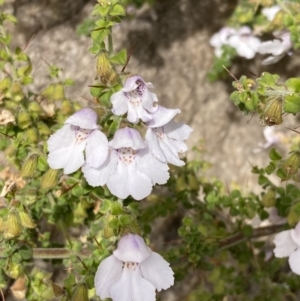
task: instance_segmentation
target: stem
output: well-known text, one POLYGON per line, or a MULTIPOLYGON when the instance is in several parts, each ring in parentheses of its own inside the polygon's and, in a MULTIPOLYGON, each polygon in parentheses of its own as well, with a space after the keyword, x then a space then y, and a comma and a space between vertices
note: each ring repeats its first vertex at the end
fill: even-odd
POLYGON ((110 56, 113 52, 113 43, 112 34, 112 30, 110 30, 110 32, 108 36, 108 53, 110 56))
POLYGON ((284 225, 273 225, 271 226, 259 228, 253 230, 253 234, 250 236, 246 236, 242 233, 238 233, 223 239, 219 241, 220 247, 219 251, 223 250, 249 239, 265 236, 271 235, 280 231, 283 229, 284 225))
MULTIPOLYGON (((14 65, 13 59, 12 58, 12 54, 10 50, 6 44, 4 43, 3 43, 5 47, 6 53, 8 54, 9 58, 9 62, 11 67, 12 75, 13 80, 19 79, 18 78, 17 71, 14 65)), ((2 36, 2 37, 6 37, 6 33, 4 28, 1 24, 0 28, 0 32, 2 36)))
MULTIPOLYGON (((82 257, 89 257, 90 255, 88 250, 84 250, 80 252, 76 252, 62 248, 32 248, 33 254, 33 259, 67 259, 71 257, 69 256, 76 255, 82 257)), ((7 257, 2 255, 6 249, 4 248, 0 248, 0 258, 5 258, 7 257)))

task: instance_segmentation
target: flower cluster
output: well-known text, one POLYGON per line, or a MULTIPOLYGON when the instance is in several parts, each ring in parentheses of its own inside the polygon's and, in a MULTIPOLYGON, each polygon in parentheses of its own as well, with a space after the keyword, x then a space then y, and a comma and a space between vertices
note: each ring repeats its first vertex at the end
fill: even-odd
MULTIPOLYGON (((214 34, 210 40, 210 44, 215 48, 214 52, 217 57, 221 57, 223 53, 223 45, 227 45, 235 49, 238 55, 247 59, 253 59, 256 53, 263 54, 270 54, 267 58, 262 61, 262 65, 269 65, 277 62, 287 54, 291 54, 292 45, 290 33, 286 31, 277 31, 273 32, 275 39, 263 42, 255 36, 250 27, 244 26, 238 29, 230 27, 224 27, 218 32, 214 34)), ((277 5, 262 9, 261 13, 271 22, 275 19, 277 13, 281 10, 280 6, 277 5)))
POLYGON ((99 266, 95 276, 95 287, 96 293, 101 299, 110 298, 114 301, 129 301, 136 300, 155 301, 155 290, 159 291, 167 289, 174 284, 173 270, 169 267, 169 263, 162 258, 158 253, 152 252, 148 246, 144 242, 143 238, 135 234, 127 234, 120 239, 118 247, 113 254, 102 261, 99 266))
POLYGON ((274 251, 275 257, 281 258, 284 257, 289 257, 289 264, 292 271, 297 274, 300 275, 300 222, 296 225, 295 229, 288 230, 281 232, 275 236, 274 243, 276 247, 275 247, 274 251))
POLYGON ((69 174, 81 168, 88 183, 93 187, 107 185, 110 192, 119 198, 124 199, 130 195, 136 200, 140 200, 148 196, 155 184, 165 184, 169 177, 167 162, 179 166, 185 165, 178 155, 188 150, 184 142, 189 136, 192 130, 189 126, 182 123, 175 123, 172 119, 181 111, 177 109, 168 109, 156 104, 158 100, 156 94, 148 90, 153 86, 145 81, 139 76, 135 75, 127 78, 122 89, 112 95, 111 100, 113 114, 120 116, 127 113, 127 120, 131 123, 136 124, 141 121, 146 128, 146 134, 144 140, 139 131, 130 127, 125 127, 117 130, 112 140, 108 142, 107 138, 99 129, 97 122, 97 113, 89 108, 82 109, 67 119, 63 127, 49 138, 48 143, 49 156, 48 163, 53 170, 63 168, 65 174, 69 174))

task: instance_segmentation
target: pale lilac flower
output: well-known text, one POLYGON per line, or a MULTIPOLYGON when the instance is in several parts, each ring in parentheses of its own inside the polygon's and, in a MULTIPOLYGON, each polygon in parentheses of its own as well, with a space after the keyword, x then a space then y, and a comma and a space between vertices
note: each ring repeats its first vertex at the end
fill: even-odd
POLYGON ((108 141, 106 137, 102 132, 98 130, 97 120, 98 116, 96 112, 88 107, 80 110, 71 116, 65 121, 65 125, 48 139, 48 149, 49 153, 48 158, 48 164, 53 169, 59 169, 64 168, 64 174, 69 174, 74 172, 82 166, 85 161, 91 166, 97 168, 106 160, 108 153, 108 141), (84 157, 84 151, 85 149, 86 161, 84 157))
POLYGON ((292 45, 292 44, 289 32, 273 32, 274 36, 278 38, 275 39, 270 41, 262 42, 260 46, 258 48, 258 53, 263 54, 270 54, 272 55, 263 60, 262 64, 267 65, 272 64, 277 62, 287 54, 291 54, 290 49, 291 51, 292 45))
POLYGON ((232 35, 228 38, 228 45, 236 49, 238 55, 245 58, 250 59, 254 58, 255 55, 261 42, 258 38, 253 35, 251 30, 250 27, 244 26, 239 29, 238 29, 236 33, 232 35))
POLYGON ((92 186, 102 186, 106 184, 111 193, 119 198, 124 199, 131 195, 135 200, 140 200, 148 196, 151 192, 153 184, 165 184, 169 177, 168 168, 167 164, 161 162, 152 156, 145 142, 138 131, 131 128, 125 127, 117 131, 112 141, 109 142, 110 149, 109 154, 105 162, 97 168, 94 168, 87 163, 83 166, 82 170, 87 181, 92 186))
POLYGON ((134 75, 127 78, 122 89, 111 96, 112 110, 113 113, 118 116, 127 113, 127 118, 129 122, 134 123, 138 123, 140 118, 144 122, 151 120, 151 113, 153 113, 157 110, 157 106, 155 104, 158 100, 156 94, 149 91, 152 87, 152 83, 146 83, 139 75, 134 75))
POLYGON ((152 251, 145 243, 141 236, 134 234, 127 234, 120 239, 118 247, 113 254, 102 261, 99 266, 94 279, 96 294, 103 300, 110 297, 113 301, 156 301, 155 290, 159 291, 167 289, 174 284, 174 274, 168 263, 162 256, 157 253, 152 251))
POLYGON ((281 232, 275 236, 274 243, 276 247, 275 247, 274 251, 275 257, 281 258, 284 257, 289 257, 289 264, 292 271, 297 274, 300 275, 300 222, 296 225, 295 229, 288 230, 281 232))
POLYGON ((271 22, 272 22, 277 14, 281 9, 282 8, 278 5, 273 5, 275 6, 267 7, 263 8, 261 11, 262 14, 271 22))
POLYGON ((217 57, 220 57, 222 54, 223 53, 222 46, 228 44, 228 37, 236 33, 236 29, 229 27, 223 27, 221 30, 213 35, 210 40, 210 45, 214 47, 215 48, 214 52, 217 57))
POLYGON ((187 139, 192 131, 190 127, 182 123, 176 123, 172 121, 173 117, 180 112, 180 110, 174 109, 167 109, 163 107, 159 106, 158 111, 153 114, 153 119, 147 124, 148 128, 145 137, 149 148, 154 157, 163 162, 168 162, 174 165, 178 166, 182 166, 186 163, 178 158, 178 153, 183 153, 188 150, 187 146, 183 141, 187 139))

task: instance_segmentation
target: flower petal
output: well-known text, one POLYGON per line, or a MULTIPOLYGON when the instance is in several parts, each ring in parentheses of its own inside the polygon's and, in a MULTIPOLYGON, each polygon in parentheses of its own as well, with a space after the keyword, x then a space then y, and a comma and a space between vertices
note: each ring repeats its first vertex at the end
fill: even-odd
POLYGON ((153 185, 158 184, 165 184, 169 178, 169 171, 168 173, 169 168, 167 164, 156 159, 149 151, 149 149, 146 149, 139 152, 139 156, 136 159, 136 161, 137 167, 140 172, 144 174, 151 179, 153 185))
POLYGON ((115 149, 119 149, 125 147, 129 147, 135 150, 142 149, 146 147, 146 145, 140 134, 137 130, 127 127, 123 127, 125 128, 120 129, 115 133, 114 137, 109 143, 110 146, 115 149))
POLYGON ((174 274, 167 261, 159 254, 155 252, 151 252, 151 256, 141 263, 140 266, 141 272, 143 277, 153 284, 158 291, 160 291, 163 289, 167 289, 171 286, 174 285, 174 274))
POLYGON ((115 93, 111 96, 110 100, 113 106, 112 110, 113 114, 117 115, 118 116, 122 115, 126 113, 128 109, 128 104, 129 100, 122 90, 115 93))
POLYGON ((47 159, 49 166, 53 169, 57 169, 64 168, 64 174, 69 174, 74 172, 80 168, 84 163, 84 157, 83 152, 85 148, 86 144, 85 140, 84 142, 80 143, 76 143, 74 142, 71 146, 67 148, 63 148, 53 151, 50 152, 48 156, 48 161, 47 159))
POLYGON ((51 135, 47 142, 48 146, 48 150, 49 152, 61 148, 65 148, 70 146, 75 140, 75 131, 72 126, 73 125, 66 124, 68 125, 65 125, 60 129, 58 131, 51 135))
POLYGON ((83 129, 97 129, 98 127, 97 122, 98 116, 96 112, 90 108, 85 108, 78 111, 67 119, 65 122, 66 124, 70 124, 76 126, 77 126, 83 129))
POLYGON ((292 253, 289 257, 289 264, 292 271, 297 274, 300 275, 300 249, 297 249, 296 251, 292 253))
POLYGON ((109 291, 111 286, 121 277, 123 262, 119 261, 115 256, 111 255, 102 261, 98 267, 95 277, 94 282, 96 293, 101 299, 109 298, 111 297, 109 291))
POLYGON ((291 236, 293 240, 298 246, 299 248, 300 246, 300 222, 298 222, 298 223, 295 228, 296 229, 292 229, 290 230, 291 232, 291 236))
POLYGON ((145 243, 143 238, 136 234, 132 234, 130 233, 125 235, 119 240, 118 247, 113 253, 115 257, 124 262, 131 262, 140 263, 146 259, 150 256, 151 256, 151 251, 147 245, 145 243))
POLYGON ((98 168, 106 159, 108 154, 108 142, 107 138, 103 133, 98 130, 94 130, 88 137, 87 139, 86 152, 86 161, 90 166, 94 168, 98 168))
POLYGON ((145 138, 148 144, 149 149, 153 156, 162 162, 166 162, 166 159, 164 154, 159 144, 159 139, 152 129, 150 128, 148 128, 146 132, 145 138))
POLYGON ((110 152, 105 162, 100 166, 96 169, 91 167, 89 164, 84 164, 82 168, 82 171, 89 185, 94 187, 98 186, 102 186, 106 184, 111 175, 112 174, 116 171, 117 167, 118 158, 116 154, 114 152, 110 152))
POLYGON ((142 103, 138 104, 139 105, 129 102, 128 105, 128 109, 127 120, 132 123, 138 123, 140 118, 143 122, 147 122, 152 119, 152 116, 143 108, 142 103))
POLYGON ((193 130, 191 127, 183 123, 176 123, 172 121, 163 126, 165 132, 169 138, 171 138, 177 140, 187 140, 193 130))
POLYGON ((133 76, 128 77, 125 82, 122 90, 125 92, 130 92, 134 90, 138 87, 137 81, 140 81, 144 83, 145 85, 145 83, 141 77, 137 75, 133 75, 133 76))
POLYGON ((140 271, 138 267, 133 270, 129 269, 125 266, 123 270, 122 274, 120 278, 110 289, 110 294, 113 301, 155 301, 155 287, 151 283, 141 277, 140 271))
POLYGON ((293 240, 291 236, 291 230, 287 230, 282 232, 281 232, 276 235, 274 241, 275 246, 276 246, 274 250, 275 257, 281 258, 282 257, 286 257, 290 255, 297 247, 297 245, 293 240))
POLYGON ((158 99, 156 94, 152 92, 151 92, 147 89, 149 88, 145 89, 143 94, 142 97, 142 103, 144 108, 149 112, 153 113, 157 111, 158 109, 157 105, 154 104, 154 102, 158 102, 158 99))
POLYGON ((147 124, 147 126, 152 128, 155 127, 159 127, 164 125, 170 122, 177 114, 181 113, 182 112, 178 109, 168 109, 161 106, 158 106, 158 107, 157 111, 153 114, 152 115, 152 120, 150 120, 147 124))

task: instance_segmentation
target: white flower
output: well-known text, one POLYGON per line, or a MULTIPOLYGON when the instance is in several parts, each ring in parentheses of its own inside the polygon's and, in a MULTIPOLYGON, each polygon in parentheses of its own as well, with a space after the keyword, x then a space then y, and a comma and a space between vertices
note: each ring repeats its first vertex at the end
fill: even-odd
POLYGON ((151 120, 151 113, 153 113, 157 110, 157 106, 153 104, 158 101, 156 94, 149 91, 149 88, 153 88, 151 83, 147 83, 139 76, 137 75, 127 78, 122 89, 111 96, 111 102, 113 106, 112 111, 115 115, 124 115, 127 111, 127 118, 129 122, 134 123, 138 123, 140 119, 145 122, 151 120))
POLYGON ((250 59, 254 58, 254 57, 261 42, 258 38, 252 35, 252 32, 250 28, 246 26, 243 26, 234 34, 229 37, 228 40, 228 45, 236 49, 238 55, 245 58, 250 59))
POLYGON ((56 169, 64 168, 64 174, 69 174, 74 172, 82 166, 85 162, 84 155, 84 149, 86 156, 86 162, 91 166, 98 167, 106 160, 108 153, 108 141, 105 135, 98 130, 97 120, 98 116, 96 112, 89 108, 85 108, 80 110, 71 116, 65 121, 65 125, 48 139, 48 148, 49 152, 48 159, 48 163, 51 168, 56 169))
POLYGON ((278 5, 273 5, 275 6, 267 7, 263 8, 261 11, 262 14, 271 22, 273 21, 276 15, 281 9, 282 8, 278 5))
POLYGON ((88 162, 83 166, 82 170, 87 181, 92 186, 102 186, 106 184, 112 194, 122 199, 124 199, 130 195, 136 200, 140 200, 148 196, 151 192, 153 184, 165 184, 169 177, 168 168, 167 164, 161 162, 152 156, 146 144, 137 130, 126 127, 117 131, 112 141, 109 142, 110 148, 109 154, 105 162, 97 168, 93 168, 88 162))
POLYGON ((256 37, 254 37, 250 28, 244 25, 242 28, 236 29, 229 27, 225 27, 221 29, 218 33, 214 34, 210 40, 210 44, 215 48, 215 55, 219 57, 222 55, 222 45, 228 45, 235 49, 238 55, 244 57, 248 59, 252 59, 255 55, 260 44, 260 40, 256 37))
POLYGON ((146 246, 143 238, 135 234, 127 234, 121 238, 117 248, 112 255, 102 261, 99 266, 95 276, 95 287, 96 293, 101 299, 110 298, 114 301, 155 301, 155 290, 159 291, 167 289, 174 284, 174 274, 168 263, 157 252, 152 252, 150 248, 146 246))
POLYGON ((270 54, 272 55, 263 60, 262 64, 267 65, 272 64, 277 62, 282 58, 288 53, 289 54, 292 47, 292 44, 289 32, 273 32, 274 36, 278 38, 271 41, 262 42, 260 46, 258 48, 258 53, 265 54, 270 54))
POLYGON ((214 51, 216 56, 219 57, 221 56, 223 52, 222 47, 223 45, 227 45, 228 43, 228 37, 236 33, 236 31, 234 28, 228 27, 223 27, 221 30, 213 35, 210 40, 210 45, 214 47, 215 49, 214 51))
POLYGON ((145 137, 149 148, 154 157, 163 162, 168 162, 174 165, 178 166, 182 166, 185 164, 184 161, 180 160, 177 153, 182 153, 188 151, 187 145, 183 141, 187 139, 192 131, 190 127, 182 123, 176 123, 171 120, 176 114, 180 113, 180 110, 175 109, 167 109, 163 107, 159 106, 158 111, 153 114, 153 118, 148 124, 148 129, 145 137))
POLYGON ((289 264, 292 271, 297 274, 300 275, 300 222, 296 225, 295 229, 288 230, 281 232, 275 236, 274 243, 276 247, 275 247, 274 251, 275 257, 281 258, 284 257, 289 257, 289 264))

